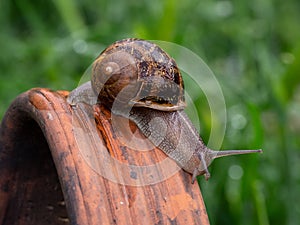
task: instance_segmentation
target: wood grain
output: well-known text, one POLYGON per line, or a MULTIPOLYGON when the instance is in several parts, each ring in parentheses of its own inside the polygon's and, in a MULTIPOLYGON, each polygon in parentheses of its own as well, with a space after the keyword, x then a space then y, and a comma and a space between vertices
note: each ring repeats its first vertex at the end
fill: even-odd
POLYGON ((57 92, 46 89, 32 89, 18 96, 7 111, 0 127, 0 224, 135 224, 209 224, 207 215, 198 184, 191 185, 191 176, 183 171, 160 150, 152 146, 139 131, 134 124, 122 118, 115 117, 106 109, 98 105, 92 106, 80 104, 76 107, 71 107, 65 102, 68 92, 62 91, 57 92))

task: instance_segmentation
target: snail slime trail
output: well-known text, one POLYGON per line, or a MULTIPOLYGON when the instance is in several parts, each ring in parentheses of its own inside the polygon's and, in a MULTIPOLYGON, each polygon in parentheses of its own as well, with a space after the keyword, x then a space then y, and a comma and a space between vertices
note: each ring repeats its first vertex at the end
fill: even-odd
POLYGON ((198 175, 204 175, 207 180, 211 176, 207 168, 215 158, 231 155, 262 152, 262 149, 254 150, 238 150, 216 151, 210 149, 206 147, 196 129, 184 111, 183 111, 186 106, 184 94, 184 83, 179 69, 175 61, 164 51, 156 45, 148 41, 130 38, 118 41, 106 48, 98 57, 93 64, 92 75, 91 82, 87 82, 70 93, 68 100, 70 104, 74 105, 78 102, 90 102, 91 95, 95 96, 97 104, 102 104, 111 110, 113 114, 123 116, 133 121, 145 136, 155 145, 171 158, 185 171, 192 174, 192 184, 198 175), (153 123, 155 118, 159 118, 161 123, 153 123))

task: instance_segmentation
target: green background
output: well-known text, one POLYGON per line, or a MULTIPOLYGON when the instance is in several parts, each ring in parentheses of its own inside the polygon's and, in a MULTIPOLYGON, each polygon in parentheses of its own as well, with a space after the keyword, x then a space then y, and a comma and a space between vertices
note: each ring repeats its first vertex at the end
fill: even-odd
MULTIPOLYGON (((101 1, 88 0, 84 1, 58 0, 48 1, 0 0, 0 118, 2 118, 9 105, 17 95, 33 87, 46 87, 56 90, 61 89, 70 90, 76 87, 82 74, 104 47, 119 39, 130 37, 173 42, 189 48, 203 59, 214 72, 222 88, 225 97, 227 110, 226 133, 221 149, 263 148, 264 154, 238 156, 234 156, 216 160, 210 168, 212 177, 207 183, 202 176, 199 180, 211 224, 299 224, 300 218, 300 113, 300 2, 297 0, 211 1, 188 0, 182 1, 161 0, 101 1)), ((211 127, 211 115, 203 93, 192 93, 201 123, 201 135, 207 143, 211 127)), ((186 81, 187 85, 192 81, 186 81)))

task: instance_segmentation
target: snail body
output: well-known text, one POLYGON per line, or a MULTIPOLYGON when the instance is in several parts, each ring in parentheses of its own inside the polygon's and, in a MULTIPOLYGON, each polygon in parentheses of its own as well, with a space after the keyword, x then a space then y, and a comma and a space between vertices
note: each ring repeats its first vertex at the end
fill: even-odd
POLYGON ((163 151, 179 165, 183 169, 192 174, 192 184, 198 175, 205 175, 206 180, 211 176, 207 168, 215 158, 229 155, 261 152, 261 150, 239 150, 217 151, 212 150, 206 147, 197 131, 183 110, 186 106, 184 96, 184 85, 182 77, 176 63, 169 55, 156 45, 150 42, 138 39, 124 39, 113 44, 104 50, 98 57, 93 64, 92 75, 91 81, 86 83, 72 91, 67 100, 72 105, 76 105, 77 102, 83 101, 93 104, 97 103, 102 104, 109 108, 113 114, 123 116, 133 121, 141 131, 152 143, 163 151))

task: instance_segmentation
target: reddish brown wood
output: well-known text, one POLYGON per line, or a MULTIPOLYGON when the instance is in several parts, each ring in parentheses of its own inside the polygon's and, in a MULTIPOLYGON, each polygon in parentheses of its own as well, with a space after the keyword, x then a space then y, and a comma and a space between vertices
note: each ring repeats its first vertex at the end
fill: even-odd
MULTIPOLYGON (((139 151, 124 145, 128 133, 116 133, 111 123, 112 119, 118 119, 118 126, 126 128, 129 122, 121 118, 112 118, 109 111, 99 106, 91 106, 80 104, 74 108, 70 107, 66 102, 67 91, 55 92, 45 89, 32 89, 20 95, 11 105, 2 121, 0 129, 0 224, 172 224, 209 224, 200 190, 197 184, 191 185, 191 176, 181 170, 178 171, 174 162, 169 162, 165 154, 157 148, 147 151, 139 151)), ((136 137, 144 138, 134 124, 130 123, 130 130, 136 132, 136 137)), ((151 145, 144 140, 146 146, 151 145)))

